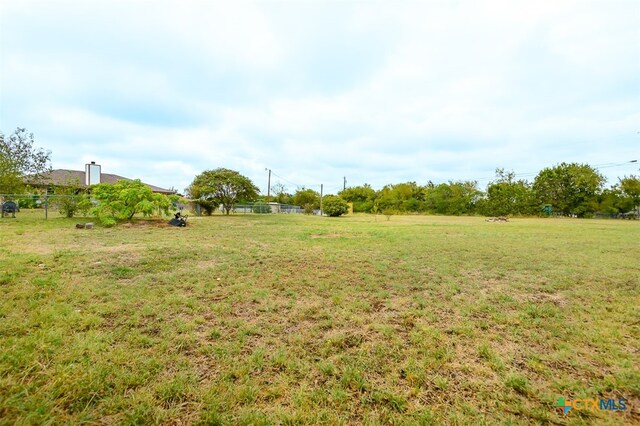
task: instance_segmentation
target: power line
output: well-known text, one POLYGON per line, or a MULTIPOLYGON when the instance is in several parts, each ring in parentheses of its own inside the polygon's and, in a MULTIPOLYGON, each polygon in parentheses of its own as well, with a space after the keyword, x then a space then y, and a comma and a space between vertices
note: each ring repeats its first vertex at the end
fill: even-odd
MULTIPOLYGON (((639 160, 632 160, 628 161, 615 163, 606 163, 591 165, 590 166, 596 169, 601 169, 605 168, 618 167, 633 163, 637 163, 639 160)), ((526 172, 524 173, 520 173, 514 174, 514 177, 520 178, 524 177, 528 177, 537 176, 539 172, 526 172)), ((494 176, 492 177, 488 177, 477 179, 471 179, 479 182, 484 181, 491 180, 497 178, 494 176)))
POLYGON ((290 180, 281 176, 276 173, 272 171, 272 175, 273 175, 297 187, 304 187, 304 185, 301 185, 290 180))

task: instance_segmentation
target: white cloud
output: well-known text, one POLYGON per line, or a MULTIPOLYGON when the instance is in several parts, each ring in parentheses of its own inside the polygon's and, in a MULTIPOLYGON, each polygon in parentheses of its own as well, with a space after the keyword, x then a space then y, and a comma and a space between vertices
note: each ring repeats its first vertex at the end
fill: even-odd
MULTIPOLYGON (((253 178, 266 191, 265 166, 292 182, 306 185, 339 181, 346 174, 351 184, 368 182, 376 186, 403 180, 423 181, 486 177, 498 166, 528 173, 561 161, 587 161, 597 164, 637 158, 640 91, 640 31, 637 26, 640 4, 635 1, 594 2, 574 1, 540 2, 499 1, 477 2, 222 2, 76 2, 55 0, 3 3, 0 49, 0 126, 5 133, 20 125, 34 131, 39 143, 53 150, 54 166, 81 168, 87 159, 101 162, 106 171, 145 179, 156 185, 183 189, 199 171, 215 167, 235 168, 253 178)), ((607 169, 613 176, 628 169, 607 169)))

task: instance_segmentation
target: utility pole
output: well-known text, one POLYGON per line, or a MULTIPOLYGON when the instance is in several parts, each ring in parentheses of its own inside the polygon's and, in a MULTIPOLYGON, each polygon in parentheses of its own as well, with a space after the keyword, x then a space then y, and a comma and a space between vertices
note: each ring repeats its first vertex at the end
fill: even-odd
POLYGON ((320 214, 322 217, 323 213, 323 184, 321 184, 320 199, 320 214))
POLYGON ((346 185, 347 181, 346 180, 346 175, 343 179, 343 190, 346 190, 346 185))
POLYGON ((265 168, 266 172, 268 169, 268 180, 267 197, 267 203, 270 202, 270 185, 271 173, 271 169, 269 169, 265 168))

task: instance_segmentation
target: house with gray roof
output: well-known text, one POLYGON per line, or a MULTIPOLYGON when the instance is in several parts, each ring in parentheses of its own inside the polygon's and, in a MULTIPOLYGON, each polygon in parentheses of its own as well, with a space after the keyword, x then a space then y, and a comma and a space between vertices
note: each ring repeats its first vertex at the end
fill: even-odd
MULTIPOLYGON (((76 183, 83 187, 87 187, 94 184, 105 183, 113 184, 121 180, 133 180, 133 179, 114 174, 102 173, 100 165, 93 162, 85 165, 85 171, 61 169, 56 169, 45 175, 36 182, 28 182, 33 186, 37 187, 64 186, 76 183)), ((165 194, 167 195, 176 193, 176 191, 160 187, 146 183, 143 183, 147 186, 155 193, 165 194)))

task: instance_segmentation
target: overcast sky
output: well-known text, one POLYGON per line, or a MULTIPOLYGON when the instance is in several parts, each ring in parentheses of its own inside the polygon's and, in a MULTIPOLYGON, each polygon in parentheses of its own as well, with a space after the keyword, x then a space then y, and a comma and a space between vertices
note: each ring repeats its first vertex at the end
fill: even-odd
POLYGON ((7 135, 20 126, 34 132, 37 144, 52 151, 52 167, 82 170, 86 161, 97 161, 105 171, 182 191, 202 170, 223 167, 239 170, 266 192, 268 167, 273 170, 272 183, 281 182, 294 192, 297 184, 334 193, 342 188, 344 175, 349 186, 369 183, 377 189, 388 183, 477 179, 483 189, 497 166, 525 174, 562 162, 584 162, 599 166, 612 184, 623 174, 638 173, 639 163, 619 164, 640 158, 640 0, 462 1, 192 1, 120 1, 0 0, 0 129, 7 135))

